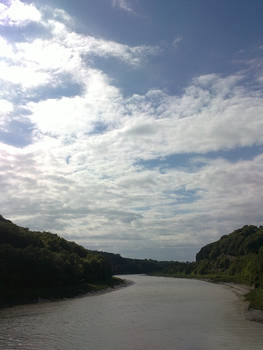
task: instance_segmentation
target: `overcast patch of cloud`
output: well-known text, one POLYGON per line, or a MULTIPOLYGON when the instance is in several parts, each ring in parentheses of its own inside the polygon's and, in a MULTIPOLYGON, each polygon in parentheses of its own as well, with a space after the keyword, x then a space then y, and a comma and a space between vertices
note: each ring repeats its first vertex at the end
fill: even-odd
MULTIPOLYGON (((114 251, 124 251, 136 254, 163 252, 167 249, 185 246, 198 247, 243 224, 260 224, 262 203, 262 186, 261 179, 263 159, 261 154, 247 161, 229 162, 223 159, 214 160, 204 156, 208 152, 262 144, 263 110, 262 95, 257 91, 250 90, 242 83, 246 76, 244 72, 224 77, 214 74, 196 77, 181 95, 171 95, 159 90, 152 90, 143 95, 136 94, 127 98, 123 96, 119 87, 102 71, 90 64, 89 58, 93 56, 114 57, 133 67, 143 64, 144 56, 156 53, 155 48, 131 47, 74 32, 65 14, 60 12, 61 19, 52 17, 43 23, 50 36, 49 40, 41 37, 27 41, 12 42, 2 37, 0 41, 0 77, 1 81, 0 98, 0 127, 7 128, 11 118, 26 121, 32 125, 32 142, 22 148, 0 143, 0 177, 2 214, 18 223, 35 229, 56 231, 93 248, 114 251), (191 170, 191 161, 188 168, 168 168, 163 172, 157 167, 147 170, 137 161, 164 157, 168 155, 203 153, 202 166, 191 170), (35 98, 41 87, 55 87, 65 81, 66 76, 83 88, 78 94, 48 98, 40 95, 35 98), (93 133, 99 123, 104 125, 103 132, 93 133)), ((184 259, 181 252, 178 257, 184 259)))

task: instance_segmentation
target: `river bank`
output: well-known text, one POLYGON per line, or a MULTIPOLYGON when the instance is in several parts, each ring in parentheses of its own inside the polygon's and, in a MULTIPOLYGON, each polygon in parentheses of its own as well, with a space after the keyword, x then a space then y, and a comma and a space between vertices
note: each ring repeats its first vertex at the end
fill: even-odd
POLYGON ((245 318, 251 321, 253 321, 263 323, 263 310, 253 308, 251 305, 252 304, 250 300, 249 301, 249 297, 254 291, 253 287, 247 285, 234 283, 222 283, 222 285, 224 285, 229 288, 240 298, 241 298, 244 304, 244 314, 245 318))
POLYGON ((84 296, 91 295, 95 295, 109 292, 132 284, 132 282, 117 277, 113 277, 110 282, 104 283, 83 283, 78 285, 72 286, 66 286, 54 288, 23 289, 9 290, 2 292, 0 296, 0 308, 5 308, 20 305, 37 303, 49 301, 57 301, 66 299, 71 298, 84 296))
POLYGON ((241 298, 244 304, 244 314, 245 318, 251 321, 253 321, 263 323, 263 310, 259 309, 253 308, 253 305, 250 299, 250 294, 251 296, 255 292, 255 288, 254 290, 253 287, 247 285, 234 283, 227 283, 225 282, 220 284, 224 285, 229 288, 240 298, 241 298))

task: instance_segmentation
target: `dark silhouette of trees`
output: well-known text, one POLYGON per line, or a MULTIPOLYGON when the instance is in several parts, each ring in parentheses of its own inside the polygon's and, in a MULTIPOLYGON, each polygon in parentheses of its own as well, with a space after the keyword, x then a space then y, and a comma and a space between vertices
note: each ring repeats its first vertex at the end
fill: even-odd
POLYGON ((15 297, 26 290, 38 290, 40 296, 44 289, 51 289, 76 286, 87 283, 109 283, 112 277, 111 264, 101 255, 90 251, 80 246, 74 242, 70 242, 62 238, 57 235, 46 232, 33 232, 27 229, 18 226, 0 216, 0 296, 9 296, 15 297))

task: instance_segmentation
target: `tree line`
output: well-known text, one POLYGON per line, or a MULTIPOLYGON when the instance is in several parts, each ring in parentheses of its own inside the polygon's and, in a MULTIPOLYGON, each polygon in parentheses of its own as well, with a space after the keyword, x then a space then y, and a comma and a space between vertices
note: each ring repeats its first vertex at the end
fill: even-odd
POLYGON ((56 295, 63 296, 63 293, 72 294, 84 285, 100 283, 110 284, 112 280, 112 270, 111 265, 106 258, 97 252, 92 252, 77 244, 66 240, 55 234, 44 232, 31 231, 26 228, 20 227, 7 220, 0 216, 0 302, 4 303, 19 298, 28 296, 42 297, 56 295))

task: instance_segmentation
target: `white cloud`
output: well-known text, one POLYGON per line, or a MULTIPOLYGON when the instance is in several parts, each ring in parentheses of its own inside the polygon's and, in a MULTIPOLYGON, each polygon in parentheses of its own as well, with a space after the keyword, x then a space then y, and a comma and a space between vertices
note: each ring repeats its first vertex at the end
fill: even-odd
POLYGON ((0 103, 0 113, 4 114, 5 113, 9 113, 13 110, 13 106, 12 105, 9 101, 3 100, 1 98, 0 103))
POLYGON ((9 101, 2 99, 0 99, 0 130, 5 126, 9 118, 9 112, 10 114, 13 110, 13 105, 9 101))
POLYGON ((183 39, 183 37, 182 36, 178 36, 173 40, 172 45, 172 46, 176 48, 177 46, 178 48, 178 46, 183 39))
POLYGON ((118 58, 129 64, 137 66, 147 55, 153 55, 158 53, 158 47, 144 46, 137 46, 131 47, 127 45, 118 43, 113 41, 107 41, 103 39, 90 36, 86 35, 86 36, 78 34, 73 32, 69 32, 60 24, 52 22, 53 28, 53 34, 58 35, 64 42, 67 47, 71 47, 78 51, 79 53, 88 55, 95 55, 103 57, 110 57, 110 56, 118 58))
POLYGON ((50 134, 63 136, 72 134, 77 135, 81 135, 86 134, 92 131, 98 122, 103 123, 109 126, 115 126, 122 114, 124 109, 121 104, 121 96, 119 90, 110 84, 107 76, 97 70, 89 68, 81 70, 81 67, 79 71, 75 73, 79 75, 80 82, 85 86, 83 94, 77 96, 46 99, 38 102, 30 102, 25 105, 26 109, 32 113, 28 117, 38 128, 41 132, 50 134))
POLYGON ((32 88, 44 85, 50 82, 51 78, 49 74, 36 68, 20 65, 14 65, 7 62, 0 62, 0 80, 14 84, 20 85, 24 88, 32 88))
POLYGON ((5 58, 3 57, 8 58, 13 57, 14 53, 13 50, 12 45, 9 44, 7 40, 0 36, 0 57, 5 58))
POLYGON ((18 26, 22 26, 27 24, 30 22, 39 22, 41 19, 41 14, 39 10, 32 4, 26 4, 19 0, 6 0, 6 4, 2 3, 0 5, 0 25, 18 26))
POLYGON ((130 5, 130 1, 126 0, 112 0, 112 3, 114 7, 116 7, 120 8, 120 9, 125 11, 128 12, 135 14, 135 12, 130 5))
POLYGON ((122 128, 119 129, 119 146, 127 150, 135 147, 137 156, 145 159, 158 157, 176 153, 200 153, 253 145, 263 143, 262 131, 263 123, 262 118, 263 108, 262 99, 258 94, 241 89, 239 83, 240 78, 233 77, 221 78, 217 76, 210 77, 208 86, 208 77, 204 76, 195 81, 191 86, 187 88, 182 96, 169 96, 162 93, 158 96, 156 91, 153 96, 150 92, 150 96, 135 96, 128 101, 128 107, 134 118, 128 118, 122 128))
POLYGON ((123 171, 122 153, 113 167, 117 154, 110 157, 110 149, 106 156, 95 151, 91 141, 63 147, 58 140, 50 143, 46 142, 31 147, 31 156, 28 148, 27 154, 14 152, 4 154, 4 168, 2 174, 8 170, 8 175, 2 178, 3 199, 7 199, 6 192, 16 200, 3 202, 5 210, 9 210, 17 222, 24 222, 34 227, 55 230, 62 232, 66 231, 71 234, 71 239, 79 239, 90 246, 104 249, 107 244, 134 250, 138 239, 144 239, 145 245, 157 248, 161 246, 192 245, 199 246, 243 224, 250 223, 259 224, 261 219, 260 213, 261 203, 260 193, 262 185, 258 174, 262 172, 262 155, 250 161, 245 161, 234 164, 220 160, 215 161, 207 160, 207 165, 194 173, 172 169, 165 174, 160 174, 158 170, 151 170, 138 173, 135 168, 126 166, 126 172, 123 171), (196 203, 180 203, 181 195, 172 192, 183 187, 189 190, 198 188, 200 197, 196 203), (65 155, 74 150, 71 167, 65 166, 65 155), (109 179, 103 179, 102 174, 110 175, 109 179), (25 196, 29 197, 25 206, 25 196), (168 190, 172 195, 167 196, 168 190), (137 211, 140 207, 145 209, 137 211), (123 240, 127 241, 124 245, 123 240))
POLYGON ((156 54, 159 48, 147 46, 137 46, 133 47, 115 42, 73 32, 66 24, 53 19, 41 22, 51 36, 51 38, 47 39, 38 38, 32 41, 19 42, 11 44, 2 37, 0 37, 0 79, 6 82, 20 85, 23 89, 34 88, 47 84, 58 85, 66 74, 72 75, 74 81, 78 81, 85 82, 85 78, 89 76, 89 60, 95 56, 108 57, 114 57, 123 61, 133 66, 137 66, 144 60, 146 56, 156 54))

